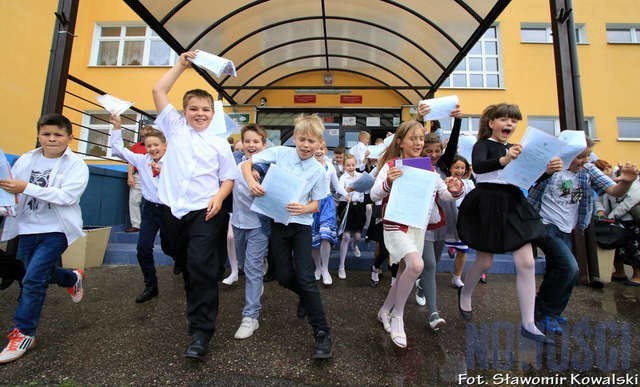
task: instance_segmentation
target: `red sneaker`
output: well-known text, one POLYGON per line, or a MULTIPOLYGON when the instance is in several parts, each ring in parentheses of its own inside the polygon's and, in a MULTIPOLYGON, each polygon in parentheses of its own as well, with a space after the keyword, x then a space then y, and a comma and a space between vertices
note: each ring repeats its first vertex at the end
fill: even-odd
POLYGON ((82 300, 83 296, 83 284, 84 272, 81 268, 73 271, 77 277, 76 283, 71 287, 67 289, 68 293, 70 294, 71 298, 74 303, 78 303, 82 300))

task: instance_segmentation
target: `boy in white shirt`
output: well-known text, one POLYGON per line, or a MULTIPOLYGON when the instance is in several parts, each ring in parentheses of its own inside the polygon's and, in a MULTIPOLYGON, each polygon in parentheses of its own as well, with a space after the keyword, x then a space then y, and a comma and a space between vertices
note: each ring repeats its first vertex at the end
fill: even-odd
POLYGON ((356 169, 360 172, 364 172, 366 165, 366 161, 369 154, 368 146, 370 139, 370 134, 366 131, 360 131, 358 138, 358 143, 350 149, 350 153, 356 158, 356 169))
POLYGON ((287 225, 275 221, 271 227, 270 246, 276 277, 281 285, 292 290, 299 296, 297 315, 301 320, 306 316, 313 329, 315 344, 312 359, 326 359, 332 356, 331 347, 330 328, 327 321, 314 275, 314 266, 311 251, 312 238, 311 227, 313 221, 312 214, 318 210, 318 202, 329 194, 328 184, 325 179, 325 170, 313 156, 323 140, 324 125, 318 115, 298 117, 295 121, 293 139, 296 149, 283 146, 267 148, 242 164, 241 169, 251 194, 255 196, 265 195, 264 189, 253 176, 252 167, 254 163, 277 164, 305 182, 298 202, 288 203, 287 210, 291 216, 287 225))
POLYGON ((227 228, 225 216, 220 211, 222 203, 232 190, 238 172, 230 147, 225 140, 217 136, 209 129, 213 116, 213 98, 208 92, 198 89, 187 91, 183 97, 184 116, 169 103, 168 92, 182 73, 191 65, 188 59, 194 59, 198 53, 191 51, 182 54, 177 62, 153 87, 153 99, 159 114, 155 122, 158 128, 163 131, 170 145, 163 159, 162 170, 158 184, 159 200, 171 209, 164 211, 160 232, 170 240, 162 245, 167 247, 169 255, 173 256, 177 265, 182 265, 187 299, 187 316, 192 340, 185 352, 187 358, 201 359, 205 356, 210 339, 214 332, 218 308, 218 282, 221 256, 217 245, 224 244, 227 228))
POLYGON ((9 343, 0 355, 0 363, 11 362, 21 357, 35 342, 35 334, 49 283, 55 283, 68 289, 73 302, 80 302, 83 296, 82 282, 84 274, 81 269, 73 270, 60 268, 61 255, 72 242, 84 235, 82 229, 83 223, 79 201, 88 184, 89 175, 88 168, 82 159, 74 154, 67 145, 73 140, 71 121, 59 114, 49 114, 41 117, 37 123, 40 147, 21 156, 12 167, 13 180, 0 180, 0 188, 8 192, 19 195, 16 217, 7 217, 1 240, 8 240, 20 235, 17 257, 25 263, 26 271, 22 284, 22 291, 14 317, 14 327, 9 335, 9 343))

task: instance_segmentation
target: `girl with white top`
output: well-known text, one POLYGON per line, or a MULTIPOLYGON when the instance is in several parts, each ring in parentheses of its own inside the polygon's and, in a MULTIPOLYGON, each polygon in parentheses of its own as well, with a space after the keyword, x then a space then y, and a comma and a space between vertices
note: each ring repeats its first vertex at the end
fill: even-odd
MULTIPOLYGON (((342 239, 339 252, 340 260, 338 275, 340 279, 346 279, 345 263, 347 252, 351 243, 355 246, 354 251, 357 249, 356 243, 360 240, 365 221, 364 193, 352 191, 349 198, 341 198, 338 208, 339 213, 343 213, 348 203, 350 203, 346 221, 346 226, 342 235, 342 239)), ((356 160, 353 155, 348 154, 344 156, 344 173, 339 180, 339 185, 348 190, 353 183, 361 177, 362 173, 356 171, 356 160)))

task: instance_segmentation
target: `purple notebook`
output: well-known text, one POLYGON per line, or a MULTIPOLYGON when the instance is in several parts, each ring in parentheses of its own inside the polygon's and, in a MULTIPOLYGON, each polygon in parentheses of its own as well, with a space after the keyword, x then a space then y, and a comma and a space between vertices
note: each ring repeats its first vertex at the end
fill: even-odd
POLYGON ((430 157, 417 157, 419 158, 399 159, 395 160, 395 166, 397 167, 404 166, 408 166, 425 170, 429 171, 433 171, 433 168, 430 157))

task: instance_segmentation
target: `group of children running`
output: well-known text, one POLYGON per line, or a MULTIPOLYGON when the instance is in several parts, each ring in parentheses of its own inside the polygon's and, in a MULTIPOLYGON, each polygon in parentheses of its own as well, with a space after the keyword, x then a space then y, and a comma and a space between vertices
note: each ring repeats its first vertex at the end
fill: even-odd
MULTIPOLYGON (((315 115, 298 117, 294 123, 293 148, 278 146, 266 148, 267 133, 255 124, 241 128, 242 153, 233 154, 227 142, 208 129, 214 115, 212 95, 197 88, 184 94, 181 113, 168 100, 169 91, 197 54, 188 51, 153 87, 153 100, 159 114, 154 125, 160 130, 149 130, 144 139, 147 155, 135 154, 123 147, 119 116, 114 115, 110 144, 114 152, 139 170, 144 202, 137 251, 145 287, 135 302, 146 302, 159 294, 153 258, 153 242, 159 230, 162 250, 175 259, 176 271, 182 273, 186 297, 188 328, 191 339, 183 355, 202 360, 214 333, 219 301, 218 281, 224 271, 227 235, 233 234, 235 255, 245 274, 245 303, 235 339, 247 339, 259 328, 264 262, 268 254, 276 280, 298 296, 297 317, 308 320, 314 336, 313 359, 332 358, 331 328, 325 314, 317 281, 329 286, 333 281, 328 269, 331 249, 341 235, 338 278, 346 279, 345 259, 350 248, 358 256, 358 244, 366 227, 368 239, 376 241, 376 256, 371 275, 372 284, 377 285, 383 261, 389 264, 393 277, 389 291, 376 316, 395 345, 404 349, 409 344, 404 328, 404 307, 415 285, 417 303, 428 306, 428 325, 437 332, 445 322, 437 307, 436 265, 445 245, 456 250, 452 283, 458 290, 458 309, 463 319, 472 320, 472 290, 492 264, 493 253, 512 252, 517 272, 516 285, 521 314, 521 336, 540 343, 554 343, 550 332, 558 333, 577 273, 569 233, 576 227, 585 228, 589 222, 593 205, 592 189, 622 197, 638 176, 636 165, 623 164, 617 184, 588 162, 592 143, 567 167, 557 158, 552 159, 527 199, 519 188, 503 180, 502 169, 521 154, 522 145, 508 143, 522 117, 517 105, 493 104, 484 110, 471 162, 456 154, 461 123, 459 106, 451 114, 455 121, 445 152, 440 138, 414 119, 401 124, 370 174, 376 179, 368 194, 371 204, 368 211, 364 192, 353 189, 367 165, 369 136, 365 131, 350 153, 336 150, 334 160, 327 159, 322 119, 315 115), (390 221, 384 216, 391 196, 404 194, 393 188, 405 171, 397 161, 429 156, 436 181, 431 212, 422 228, 390 221), (285 206, 290 219, 285 225, 251 210, 253 200, 266 194, 262 181, 271 168, 279 168, 300 179, 299 196, 285 206), (547 254, 546 275, 536 298, 533 241, 547 254), (476 249, 476 261, 461 280, 467 248, 476 249), (475 174, 475 188, 471 178, 471 165, 475 174), (232 193, 232 209, 227 204, 232 193)), ((0 364, 19 359, 35 342, 35 333, 49 282, 67 288, 74 302, 79 302, 83 294, 83 270, 59 269, 60 257, 67 246, 83 234, 79 200, 88 183, 88 168, 69 148, 72 124, 61 115, 47 115, 38 121, 38 138, 42 147, 22 156, 13 167, 13 180, 0 180, 0 188, 19 195, 18 215, 5 223, 2 241, 20 235, 18 257, 27 266, 8 344, 0 355, 0 364)), ((420 117, 428 115, 430 106, 422 104, 417 108, 420 117)))

